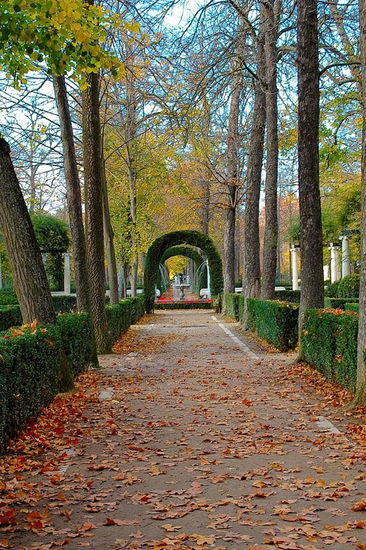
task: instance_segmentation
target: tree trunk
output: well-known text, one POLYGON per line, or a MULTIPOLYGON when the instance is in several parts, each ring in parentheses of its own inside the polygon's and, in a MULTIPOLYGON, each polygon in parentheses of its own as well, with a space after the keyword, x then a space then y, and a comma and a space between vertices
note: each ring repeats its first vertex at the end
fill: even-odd
MULTIPOLYGON (((19 184, 10 156, 10 148, 6 141, 0 138, 0 225, 5 242, 11 267, 14 287, 18 298, 22 317, 24 323, 30 323, 35 320, 44 323, 56 324, 56 316, 48 282, 40 251, 31 221, 19 184)), ((72 373, 64 352, 60 358, 60 388, 65 391, 73 387, 72 373)))
POLYGON ((233 81, 229 115, 227 143, 227 177, 225 194, 227 198, 227 205, 225 211, 224 244, 224 293, 231 293, 235 291, 235 242, 236 214, 238 195, 239 155, 239 128, 240 98, 243 85, 242 67, 239 58, 242 53, 245 35, 242 22, 238 29, 238 35, 237 58, 234 63, 233 70, 233 81))
POLYGON ((299 317, 299 336, 300 338, 305 309, 310 308, 324 308, 323 261, 322 226, 319 181, 319 71, 318 48, 317 9, 317 0, 299 0, 298 5, 298 113, 298 164, 299 186, 300 224, 301 276, 301 295, 299 317))
POLYGON ((362 142, 361 183, 362 188, 361 223, 361 261, 359 302, 360 300, 359 315, 358 344, 357 378, 355 398, 352 403, 353 406, 366 406, 366 365, 365 361, 366 341, 366 171, 365 167, 366 157, 366 0, 360 0, 359 4, 361 33, 360 34, 361 58, 361 71, 362 105, 363 119, 362 142))
POLYGON ((114 244, 114 233, 111 221, 109 207, 108 196, 108 192, 105 169, 105 161, 103 157, 102 161, 103 193, 103 225, 104 229, 105 245, 107 264, 109 284, 110 294, 110 304, 117 304, 119 301, 118 280, 116 258, 114 244))
POLYGON ((265 109, 265 94, 263 89, 264 67, 264 50, 263 31, 262 29, 258 37, 257 62, 257 79, 255 83, 255 90, 253 118, 248 160, 245 218, 243 274, 243 289, 244 297, 243 328, 247 330, 247 313, 246 300, 249 298, 259 298, 261 285, 260 278, 260 252, 259 229, 259 208, 264 141, 265 125, 266 114, 265 109))
MULTIPOLYGON (((203 170, 203 177, 201 182, 202 188, 201 224, 201 231, 206 235, 210 234, 209 233, 211 191, 210 187, 211 173, 210 166, 206 166, 203 170)), ((205 157, 204 162, 208 164, 209 148, 209 139, 211 115, 210 106, 206 94, 204 94, 203 103, 203 136, 202 136, 204 147, 205 157)))
POLYGON ((72 124, 67 96, 66 84, 64 76, 53 76, 53 83, 57 107, 60 121, 63 152, 64 168, 67 191, 67 200, 73 250, 77 299, 77 307, 79 311, 83 311, 90 312, 87 253, 83 223, 80 183, 77 165, 72 124))
POLYGON ((83 152, 85 189, 86 223, 86 236, 89 265, 90 298, 92 319, 93 319, 97 348, 100 353, 110 353, 112 344, 105 311, 105 283, 104 260, 103 217, 103 179, 101 159, 101 137, 99 107, 99 74, 91 73, 86 76, 88 86, 82 93, 83 152))
POLYGON ((278 134, 277 123, 278 119, 277 96, 277 31, 274 12, 274 0, 268 0, 264 3, 265 17, 265 41, 266 89, 265 93, 266 99, 266 123, 267 127, 266 142, 267 159, 266 164, 265 207, 265 226, 264 245, 262 291, 261 295, 262 299, 273 299, 275 295, 275 287, 277 256, 278 228, 277 205, 278 159, 278 134))

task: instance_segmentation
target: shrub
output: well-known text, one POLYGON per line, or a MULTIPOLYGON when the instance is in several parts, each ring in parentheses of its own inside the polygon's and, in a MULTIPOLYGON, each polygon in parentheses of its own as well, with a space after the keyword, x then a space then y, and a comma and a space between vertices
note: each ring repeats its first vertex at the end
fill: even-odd
POLYGON ((56 313, 69 313, 76 310, 77 305, 76 296, 66 295, 61 295, 59 296, 52 296, 54 306, 56 313))
POLYGON ((341 298, 346 297, 359 297, 360 275, 356 273, 347 276, 340 280, 338 283, 337 297, 341 298))
POLYGON ((13 306, 2 306, 0 309, 0 331, 4 331, 9 329, 10 327, 20 325, 22 322, 22 318, 20 308, 17 304, 13 306))
POLYGON ((324 306, 325 308, 338 309, 345 309, 346 302, 347 303, 358 303, 359 299, 357 298, 333 298, 325 297, 324 302, 324 306))
POLYGON ((70 363, 74 377, 86 370, 90 365, 95 363, 95 358, 92 344, 93 340, 91 323, 89 314, 81 312, 77 313, 60 314, 57 318, 57 326, 59 330, 62 346, 70 363))
POLYGON ((244 295, 242 294, 237 295, 239 296, 239 321, 241 322, 243 321, 244 311, 244 295))
POLYGON ((140 295, 135 297, 130 298, 131 308, 131 324, 135 323, 144 315, 145 311, 145 300, 144 295, 140 295))
POLYGON ((131 324, 131 299, 121 300, 118 304, 110 305, 106 305, 106 310, 107 320, 109 328, 113 341, 117 340, 121 334, 127 331, 131 324))
POLYGON ((14 292, 13 291, 5 290, 0 290, 0 305, 11 305, 18 304, 18 300, 14 292))
POLYGON ((155 303, 155 309, 162 310, 185 309, 212 309, 212 305, 211 301, 201 302, 162 302, 164 301, 155 303))
POLYGON ((260 336, 272 344, 281 351, 295 348, 298 340, 298 305, 279 301, 267 301, 256 299, 247 299, 248 309, 248 324, 250 329, 254 331, 260 336))
POLYGON ((52 399, 58 391, 61 343, 57 327, 49 325, 33 331, 29 328, 24 330, 14 329, 0 335, 0 426, 0 449, 4 450, 7 441, 17 433, 30 419, 38 414, 52 399))
POLYGON ((338 296, 338 289, 339 281, 332 283, 328 282, 328 283, 324 288, 324 293, 326 297, 335 298, 339 297, 338 296))
POLYGON ((224 310, 226 314, 230 317, 234 319, 239 320, 239 294, 230 293, 226 293, 225 295, 224 293, 224 310))
POLYGON ((346 303, 344 309, 346 310, 344 311, 349 311, 359 313, 359 303, 346 303))
POLYGON ((275 291, 275 296, 276 300, 285 301, 293 303, 300 303, 300 291, 298 290, 278 290, 280 291, 275 291))
POLYGON ((305 312, 302 334, 300 354, 302 359, 320 371, 327 379, 339 383, 353 392, 355 388, 357 368, 357 342, 358 318, 357 314, 342 312, 338 310, 331 311, 310 309, 305 312))

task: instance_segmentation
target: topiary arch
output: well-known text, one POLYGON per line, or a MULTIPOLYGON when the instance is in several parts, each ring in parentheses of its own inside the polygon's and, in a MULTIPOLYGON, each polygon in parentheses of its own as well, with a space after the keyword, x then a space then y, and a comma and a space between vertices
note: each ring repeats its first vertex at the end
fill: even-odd
POLYGON ((147 252, 145 265, 144 282, 145 303, 147 314, 153 310, 155 298, 155 284, 158 268, 162 258, 167 249, 181 245, 188 245, 199 248, 207 255, 209 265, 211 278, 211 295, 218 295, 223 289, 223 279, 222 260, 213 242, 210 237, 200 232, 192 230, 183 230, 177 231, 163 235, 154 241, 147 252))
POLYGON ((183 256, 187 257, 191 259, 195 262, 197 268, 202 264, 203 260, 201 255, 196 248, 189 245, 180 245, 178 246, 173 246, 165 250, 165 251, 160 259, 160 263, 162 264, 170 258, 176 256, 183 256))

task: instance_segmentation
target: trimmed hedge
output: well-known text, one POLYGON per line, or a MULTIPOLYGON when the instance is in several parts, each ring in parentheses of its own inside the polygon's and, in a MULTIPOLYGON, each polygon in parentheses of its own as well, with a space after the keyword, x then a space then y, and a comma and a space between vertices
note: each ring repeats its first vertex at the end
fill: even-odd
POLYGON ((359 313, 359 307, 360 307, 359 303, 346 303, 344 309, 346 310, 344 311, 349 311, 359 313))
POLYGON ((133 297, 129 299, 131 304, 131 324, 135 323, 144 315, 145 311, 145 300, 144 295, 138 295, 140 296, 133 297))
POLYGON ((358 304, 359 300, 358 298, 333 298, 325 297, 324 300, 324 306, 325 308, 338 309, 345 309, 345 305, 348 303, 354 303, 358 304))
POLYGON ((356 273, 347 276, 343 278, 339 281, 329 284, 325 288, 325 294, 327 297, 336 298, 359 297, 360 275, 356 273))
POLYGON ((225 294, 224 295, 224 308, 225 314, 234 319, 238 321, 239 319, 239 294, 231 293, 227 293, 225 294))
POLYGON ((247 299, 248 317, 248 325, 251 330, 256 332, 258 336, 266 340, 282 352, 296 347, 298 339, 298 314, 299 308, 298 304, 292 304, 287 302, 275 301, 265 301, 257 299, 247 299))
POLYGON ((277 300, 289 302, 294 303, 300 303, 300 290, 278 290, 280 291, 275 291, 275 299, 277 300))
POLYGON ((154 241, 147 252, 145 265, 144 282, 145 304, 146 312, 149 313, 154 309, 155 295, 155 285, 156 277, 160 260, 166 250, 174 246, 183 245, 189 245, 199 248, 207 255, 211 273, 211 293, 213 297, 221 292, 223 288, 223 279, 222 260, 213 242, 210 237, 198 231, 187 230, 173 232, 163 235, 154 241))
POLYGON ((328 379, 337 383, 354 392, 356 386, 357 366, 357 344, 358 318, 356 314, 338 311, 330 311, 314 309, 308 309, 305 314, 301 338, 300 357, 314 367, 328 379))
POLYGON ((94 363, 94 357, 92 344, 93 340, 92 329, 89 314, 80 312, 78 313, 59 314, 57 318, 57 326, 59 330, 62 346, 71 365, 72 371, 74 377, 87 370, 90 365, 94 363))
MULTIPOLYGON (((32 326, 26 325, 20 328, 13 328, 0 334, 0 452, 4 450, 8 441, 48 404, 59 391, 59 377, 62 358, 61 352, 65 353, 71 365, 74 378, 96 361, 92 345, 93 340, 90 318, 87 313, 67 313, 58 316, 56 325, 32 326)), ((131 313, 133 308, 135 320, 143 315, 143 297, 124 300, 115 305, 106 306, 107 318, 113 339, 117 340, 120 335, 128 329, 131 323, 131 313)), ((21 322, 19 306, 6 307, 7 322, 13 314, 16 321, 21 322)))
POLYGON ((0 290, 0 305, 11 305, 18 304, 18 300, 14 292, 9 290, 0 290))
POLYGON ((33 417, 39 414, 42 409, 50 403, 54 396, 58 392, 61 343, 60 335, 57 327, 49 325, 33 331, 29 328, 22 331, 13 329, 0 336, 0 450, 3 451, 9 439, 15 435, 33 417))
POLYGON ((77 305, 76 296, 66 295, 63 296, 61 295, 59 296, 52 296, 54 306, 56 313, 67 313, 71 312, 76 311, 77 305))
POLYGON ((4 331, 9 329, 11 327, 20 325, 22 322, 22 318, 20 308, 18 305, 11 305, 7 306, 2 306, 0 309, 0 331, 4 331))
POLYGON ((212 309, 213 307, 212 302, 180 302, 155 302, 155 309, 162 310, 185 309, 212 309))

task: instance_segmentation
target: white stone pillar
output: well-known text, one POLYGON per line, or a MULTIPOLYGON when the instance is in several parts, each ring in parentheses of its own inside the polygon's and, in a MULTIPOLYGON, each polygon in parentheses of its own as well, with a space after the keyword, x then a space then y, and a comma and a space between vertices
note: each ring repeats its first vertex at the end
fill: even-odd
POLYGON ((331 243, 329 249, 331 253, 331 283, 333 283, 339 280, 340 278, 339 252, 339 245, 334 243, 331 243))
POLYGON ((329 265, 324 265, 323 267, 324 281, 328 281, 329 279, 329 265))
POLYGON ((208 295, 208 299, 211 299, 211 295, 210 280, 210 271, 209 264, 208 260, 206 260, 207 272, 207 281, 208 295))
POLYGON ((290 249, 291 253, 291 257, 292 263, 291 261, 292 269, 292 289, 295 290, 299 290, 298 275, 298 253, 300 249, 298 245, 292 245, 290 249))
POLYGON ((341 240, 342 244, 342 278, 348 275, 350 275, 350 260, 349 241, 349 237, 345 235, 343 235, 338 238, 341 240))
POLYGON ((70 254, 68 253, 64 253, 64 292, 67 296, 71 294, 71 287, 70 266, 70 254))

